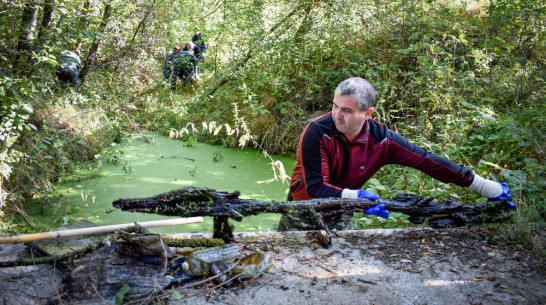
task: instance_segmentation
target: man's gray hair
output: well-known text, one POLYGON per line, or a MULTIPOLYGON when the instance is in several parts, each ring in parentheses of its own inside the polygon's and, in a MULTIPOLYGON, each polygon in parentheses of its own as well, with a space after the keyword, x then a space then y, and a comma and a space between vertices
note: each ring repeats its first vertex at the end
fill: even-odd
POLYGON ((358 77, 352 77, 343 81, 339 84, 335 90, 335 94, 337 94, 340 96, 351 96, 356 98, 357 102, 357 106, 360 111, 364 111, 371 107, 375 106, 376 97, 376 93, 374 88, 369 82, 362 78, 358 77))

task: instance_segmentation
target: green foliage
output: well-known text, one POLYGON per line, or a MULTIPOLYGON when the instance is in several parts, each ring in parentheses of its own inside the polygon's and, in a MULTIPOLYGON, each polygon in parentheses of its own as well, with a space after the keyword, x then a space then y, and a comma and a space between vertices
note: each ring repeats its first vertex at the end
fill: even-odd
MULTIPOLYGON (((127 132, 140 132, 144 128, 164 134, 188 127, 187 123, 214 122, 240 127, 249 141, 270 153, 289 154, 296 150, 299 135, 309 120, 330 110, 334 87, 349 76, 363 76, 375 86, 378 96, 374 118, 426 149, 471 168, 484 177, 508 182, 520 208, 510 228, 510 239, 538 245, 544 226, 544 191, 545 70, 544 22, 546 9, 543 0, 500 0, 485 4, 447 1, 291 1, 173 1, 111 1, 114 13, 105 30, 101 30, 101 19, 104 2, 87 8, 86 1, 56 1, 52 25, 29 41, 22 39, 26 27, 21 20, 25 1, 13 1, 4 6, 0 23, 0 74, 0 200, 4 203, 20 202, 37 194, 47 194, 55 181, 76 169, 73 179, 95 174, 102 161, 118 163, 129 173, 130 167, 118 145, 127 132), (209 45, 206 62, 199 66, 203 79, 173 92, 160 89, 162 60, 166 50, 190 40, 193 26, 198 26, 209 45), (101 40, 99 51, 78 98, 86 109, 58 114, 60 108, 71 109, 68 92, 53 80, 58 54, 81 40, 83 60, 97 37, 101 40), (71 118, 83 116, 78 125, 71 118)), ((377 173, 364 187, 387 198, 401 192, 478 202, 485 200, 462 188, 440 183, 412 169, 390 166, 377 173)), ((183 136, 188 147, 199 141, 238 147, 241 138, 223 133, 202 132, 183 136)), ((4 219, 15 212, 4 205, 0 212, 4 219)))
POLYGON ((386 219, 380 217, 374 216, 366 215, 361 212, 356 212, 353 216, 353 229, 362 229, 385 228, 392 228, 411 227, 416 226, 408 221, 408 216, 404 214, 398 213, 391 213, 390 217, 386 219))
POLYGON ((128 293, 130 289, 129 286, 125 284, 125 285, 122 286, 116 294, 115 299, 115 304, 117 305, 122 305, 126 294, 128 293))
MULTIPOLYGON (((127 105, 131 105, 131 90, 137 88, 136 83, 146 83, 145 72, 133 74, 127 78, 132 80, 131 87, 121 86, 127 79, 113 70, 133 65, 123 60, 110 66, 112 55, 117 54, 121 58, 131 53, 129 47, 122 51, 124 42, 120 42, 120 36, 127 35, 127 29, 139 20, 114 20, 109 35, 100 32, 103 3, 87 7, 85 1, 55 1, 53 18, 47 28, 42 28, 43 1, 37 4, 37 26, 30 26, 21 18, 27 1, 18 1, 7 4, 2 8, 2 18, 0 22, 0 37, 5 44, 0 45, 0 153, 0 231, 21 227, 17 222, 33 224, 31 220, 25 217, 20 203, 34 196, 43 196, 43 207, 51 207, 47 196, 54 188, 53 183, 62 179, 79 179, 98 175, 96 170, 103 161, 120 163, 127 172, 131 168, 123 158, 123 153, 116 144, 120 143, 128 126, 132 126, 132 120, 127 115, 127 105), (98 36, 103 38, 101 65, 106 68, 100 72, 92 70, 81 89, 77 99, 85 109, 76 109, 71 106, 75 92, 56 82, 55 71, 58 62, 57 58, 63 49, 73 48, 78 41, 82 43, 82 61, 86 59, 91 44, 98 36), (117 36, 115 30, 122 30, 123 35, 117 36), (23 218, 13 218, 14 213, 20 214, 23 218), (100 154, 103 147, 108 149, 100 154)), ((115 0, 112 5, 120 15, 134 14, 127 5, 115 0)), ((143 69, 148 62, 156 63, 152 61, 141 60, 143 69)))
POLYGON ((191 147, 196 143, 198 142, 196 138, 192 136, 190 136, 186 139, 185 144, 186 147, 191 147))
POLYGON ((173 296, 176 300, 182 300, 182 295, 176 290, 174 286, 172 287, 171 288, 171 292, 173 296))
MULTIPOLYGON (((200 29, 211 37, 208 63, 202 66, 202 71, 213 70, 215 78, 189 92, 161 93, 158 98, 142 104, 148 115, 139 121, 163 133, 172 128, 179 130, 191 122, 212 122, 235 124, 233 117, 245 118, 254 140, 265 150, 280 154, 294 152, 298 144, 298 136, 310 119, 329 110, 334 88, 342 80, 351 76, 360 76, 369 80, 376 89, 379 98, 375 108, 375 119, 386 124, 421 147, 471 168, 481 175, 495 180, 508 182, 520 208, 517 215, 544 223, 531 215, 541 215, 527 212, 527 203, 544 211, 540 194, 544 187, 544 96, 544 36, 543 32, 545 7, 541 1, 501 0, 490 4, 470 3, 465 6, 454 2, 406 1, 369 2, 339 1, 329 3, 301 0, 289 5, 269 1, 225 3, 207 15, 207 24, 200 29), (239 108, 234 116, 233 103, 239 108)), ((412 169, 388 165, 379 171, 364 187, 387 198, 403 192, 435 197, 440 200, 450 197, 469 202, 484 202, 484 198, 463 188, 444 184, 412 169)), ((202 133, 195 136, 197 140, 234 147, 238 143, 223 133, 216 135, 202 133)), ((189 1, 183 6, 176 6, 173 11, 198 13, 189 1)), ((191 27, 190 23, 180 20, 169 24, 184 30, 191 27)))

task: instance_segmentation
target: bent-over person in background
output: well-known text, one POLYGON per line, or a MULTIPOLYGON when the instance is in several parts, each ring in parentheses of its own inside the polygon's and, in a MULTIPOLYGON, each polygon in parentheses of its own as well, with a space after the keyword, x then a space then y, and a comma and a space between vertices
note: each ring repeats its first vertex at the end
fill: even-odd
POLYGON ((57 69, 56 74, 59 80, 64 83, 70 83, 70 86, 75 87, 76 93, 77 95, 79 82, 79 72, 81 64, 79 48, 78 50, 77 48, 73 50, 66 50, 61 52, 60 63, 57 69))
POLYGON ((175 90, 176 86, 176 82, 179 77, 184 84, 191 82, 197 63, 197 59, 194 55, 187 51, 182 51, 175 55, 174 59, 173 72, 171 79, 171 90, 175 90))

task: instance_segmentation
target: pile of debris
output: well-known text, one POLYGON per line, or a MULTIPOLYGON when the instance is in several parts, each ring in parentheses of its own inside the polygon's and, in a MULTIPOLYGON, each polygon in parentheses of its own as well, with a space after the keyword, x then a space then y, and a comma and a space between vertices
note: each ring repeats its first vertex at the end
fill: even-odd
POLYGON ((177 289, 211 283, 216 286, 229 287, 259 276, 269 267, 269 255, 258 251, 248 251, 241 243, 226 244, 213 247, 170 247, 159 234, 118 232, 105 236, 94 236, 82 239, 66 238, 22 244, 12 244, 0 245, 0 254, 3 268, 0 274, 0 288, 4 304, 58 304, 63 302, 92 304, 96 303, 123 304, 177 294, 177 289), (50 262, 35 263, 45 256, 50 262))

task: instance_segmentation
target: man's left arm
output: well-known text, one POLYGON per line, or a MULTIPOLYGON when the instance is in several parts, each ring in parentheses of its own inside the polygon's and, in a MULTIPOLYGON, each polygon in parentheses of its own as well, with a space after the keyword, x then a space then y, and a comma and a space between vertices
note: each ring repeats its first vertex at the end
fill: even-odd
MULTIPOLYGON (((410 142, 406 139, 398 134, 389 130, 388 133, 388 145, 387 152, 390 163, 408 166, 417 169, 438 180, 445 183, 453 183, 459 186, 466 187, 493 201, 507 199, 511 202, 512 198, 509 188, 506 183, 501 183, 480 177, 465 166, 456 164, 447 159, 432 153, 410 142)), ((510 202, 510 207, 514 209, 517 207, 510 202)))

